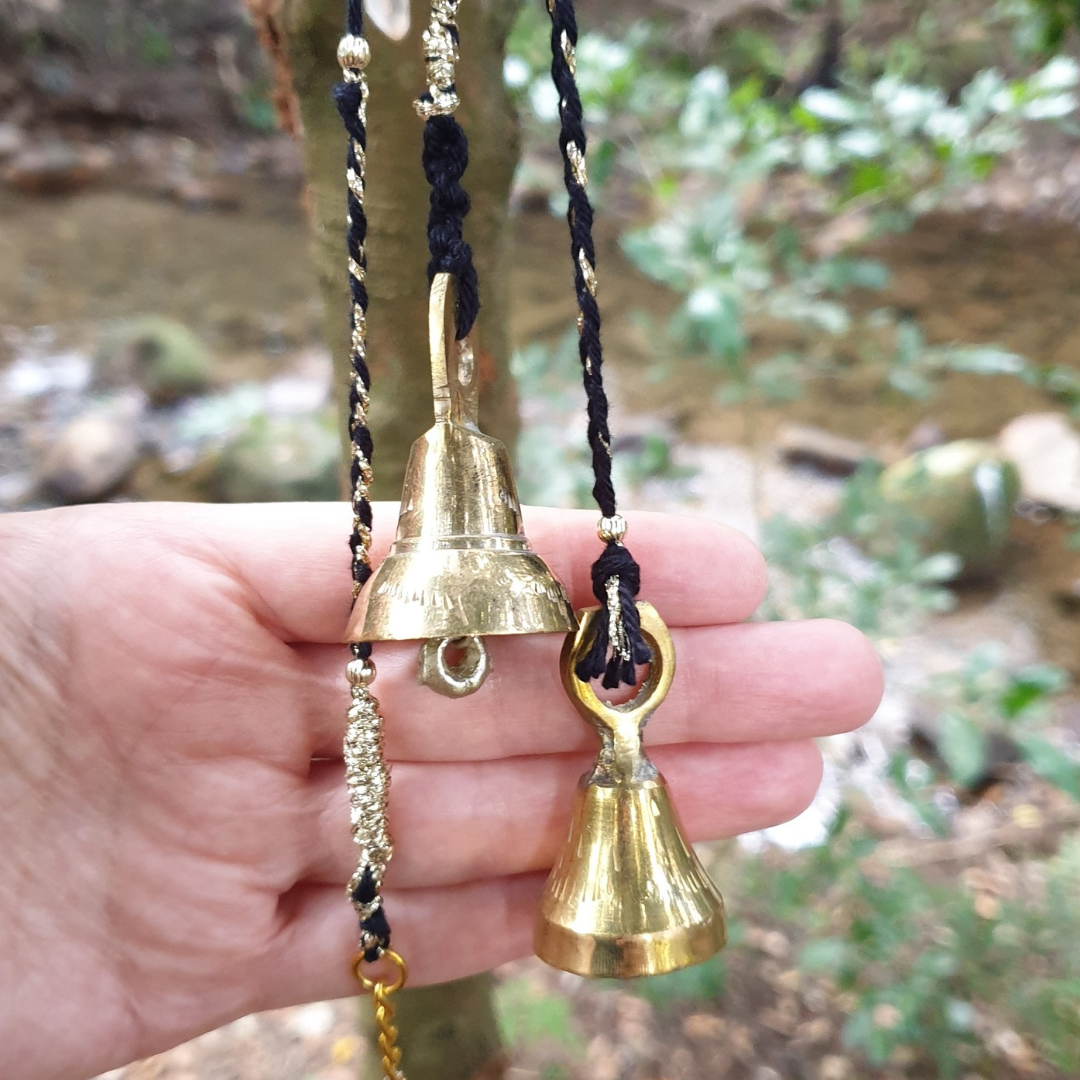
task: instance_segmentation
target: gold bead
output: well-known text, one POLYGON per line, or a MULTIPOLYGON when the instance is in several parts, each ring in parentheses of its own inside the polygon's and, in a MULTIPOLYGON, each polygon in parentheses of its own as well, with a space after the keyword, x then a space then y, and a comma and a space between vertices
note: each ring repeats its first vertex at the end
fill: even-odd
POLYGON ((598 523, 597 530, 599 538, 606 543, 611 542, 620 543, 625 536, 628 528, 626 520, 619 513, 609 517, 602 517, 598 523))
POLYGON ((366 687, 373 681, 376 675, 375 663, 371 660, 354 659, 347 665, 346 674, 350 685, 357 688, 366 687))
POLYGON ((370 60, 370 47, 366 39, 357 35, 345 35, 340 40, 337 51, 337 58, 341 67, 346 70, 351 69, 362 70, 366 68, 370 60))

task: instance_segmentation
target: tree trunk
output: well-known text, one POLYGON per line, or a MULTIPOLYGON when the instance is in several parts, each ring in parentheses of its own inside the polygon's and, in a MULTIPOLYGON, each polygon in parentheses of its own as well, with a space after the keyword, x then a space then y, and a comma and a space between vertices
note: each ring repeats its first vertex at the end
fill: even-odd
MULTIPOLYGON (((410 444, 434 422, 427 335, 426 226, 429 190, 420 164, 422 125, 411 104, 426 85, 420 36, 428 20, 427 6, 414 0, 411 29, 403 41, 393 43, 367 22, 371 45, 367 209, 369 224, 369 362, 372 372, 372 422, 376 498, 398 498, 410 444)), ((518 429, 517 401, 508 366, 507 202, 518 153, 518 126, 501 77, 505 42, 519 0, 484 0, 463 5, 460 21, 462 47, 457 80, 462 103, 457 115, 469 137, 471 162, 463 182, 474 203, 464 231, 474 249, 483 305, 478 325, 481 365, 481 427, 513 449, 518 429)), ((333 352, 344 411, 349 324, 344 235, 344 132, 329 93, 336 76, 336 47, 343 25, 344 0, 285 0, 283 16, 306 135, 306 160, 316 244, 316 262, 326 309, 326 335, 333 352)))
MULTIPOLYGON (((427 186, 420 163, 422 126, 411 105, 425 85, 420 36, 428 20, 427 5, 413 0, 412 25, 404 41, 391 42, 367 21, 371 47, 367 195, 370 310, 368 358, 372 373, 371 423, 374 441, 375 498, 398 498, 411 443, 434 422, 427 335, 427 186)), ((519 0, 476 0, 462 6, 460 23, 462 46, 457 83, 462 103, 458 116, 469 137, 471 165, 463 181, 474 202, 464 231, 475 252, 483 306, 478 325, 482 429, 513 448, 518 429, 517 399, 509 372, 507 202, 519 148, 516 120, 502 81, 504 46, 519 0)), ((332 349, 345 429, 345 391, 348 381, 349 306, 344 235, 345 222, 344 131, 329 94, 337 75, 335 56, 344 18, 344 0, 285 0, 282 15, 306 134, 305 152, 315 239, 315 256, 326 312, 326 337, 332 349)), ((505 1064, 492 1001, 493 977, 484 974, 448 985, 402 991, 397 999, 406 1073, 411 1080, 490 1080, 503 1075, 505 1064)), ((378 1055, 372 1051, 361 1065, 361 1080, 379 1077, 378 1055)))

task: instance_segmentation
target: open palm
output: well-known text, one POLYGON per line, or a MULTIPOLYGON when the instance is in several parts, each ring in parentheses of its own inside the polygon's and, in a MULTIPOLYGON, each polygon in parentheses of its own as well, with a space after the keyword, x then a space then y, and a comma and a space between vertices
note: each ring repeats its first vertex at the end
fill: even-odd
MULTIPOLYGON (((349 592, 346 506, 306 504, 257 507, 158 505, 96 507, 0 517, 0 1075, 13 1080, 83 1077, 155 1052, 250 1011, 354 992, 349 963, 357 928, 343 887, 355 866, 340 750, 347 702, 342 635, 349 592)), ((387 718, 387 752, 394 763, 391 820, 398 851, 387 877, 387 910, 417 983, 463 976, 529 952, 533 905, 567 827, 572 791, 597 746, 560 689, 557 636, 490 640, 494 673, 475 698, 449 702, 415 684, 416 644, 378 647, 376 692, 387 718)), ((851 728, 868 718, 880 695, 880 670, 872 650, 857 632, 839 623, 739 624, 760 603, 764 565, 744 537, 716 525, 658 515, 630 515, 632 547, 643 567, 644 593, 671 626, 680 664, 673 691, 646 731, 650 752, 668 779, 692 840, 726 836, 784 821, 804 808, 817 788, 821 761, 811 738, 851 728)), ((580 605, 591 603, 587 572, 596 544, 591 513, 528 511, 530 537, 580 605)), ((395 508, 379 506, 377 556, 389 542, 395 508)))

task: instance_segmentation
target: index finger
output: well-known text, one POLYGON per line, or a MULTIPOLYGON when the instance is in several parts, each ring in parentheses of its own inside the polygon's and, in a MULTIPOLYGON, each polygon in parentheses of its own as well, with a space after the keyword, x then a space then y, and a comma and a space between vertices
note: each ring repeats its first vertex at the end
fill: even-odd
MULTIPOLYGON (((152 510, 168 518, 172 533, 195 558, 215 561, 244 586, 244 598, 257 619, 288 642, 334 643, 342 640, 348 613, 350 589, 348 540, 352 521, 347 505, 310 503, 236 506, 159 505, 152 510)), ((706 519, 630 511, 626 543, 642 567, 642 593, 674 628, 743 621, 759 606, 766 587, 765 563, 752 542, 739 532, 706 519)), ((596 534, 597 513, 590 511, 525 508, 525 525, 530 542, 566 587, 574 608, 594 605, 589 568, 602 549, 596 534)), ((389 550, 397 519, 397 503, 380 503, 375 506, 373 562, 377 565, 389 550)))

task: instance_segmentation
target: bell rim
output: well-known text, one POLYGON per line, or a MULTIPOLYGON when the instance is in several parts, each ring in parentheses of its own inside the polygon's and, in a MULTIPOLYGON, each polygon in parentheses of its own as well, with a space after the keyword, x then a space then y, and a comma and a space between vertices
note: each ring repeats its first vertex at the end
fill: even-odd
POLYGON ((534 928, 534 953, 548 965, 573 974, 589 977, 630 978, 665 974, 704 963, 719 953, 727 943, 726 910, 722 897, 713 887, 716 903, 706 918, 697 923, 631 935, 580 931, 548 919, 541 908, 538 912, 534 928))

